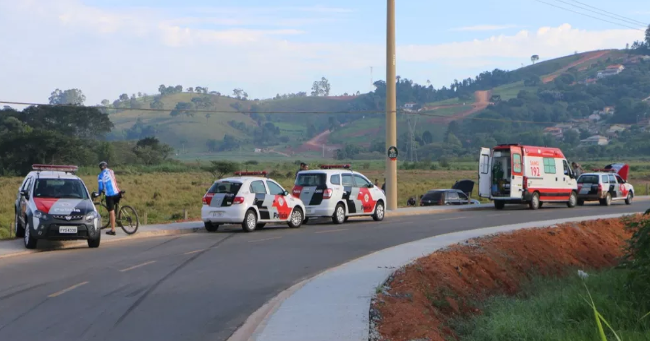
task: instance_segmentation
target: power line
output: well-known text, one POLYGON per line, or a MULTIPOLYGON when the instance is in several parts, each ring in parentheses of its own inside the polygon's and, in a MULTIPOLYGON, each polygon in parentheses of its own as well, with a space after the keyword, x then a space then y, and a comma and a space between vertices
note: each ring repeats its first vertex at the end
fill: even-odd
POLYGON ((553 7, 554 7, 571 12, 584 16, 588 17, 605 22, 624 27, 636 30, 643 31, 643 30, 637 27, 634 27, 624 24, 611 21, 601 18, 597 17, 577 11, 556 5, 540 0, 533 0, 553 7))
POLYGON ((649 24, 647 23, 630 18, 619 15, 599 8, 592 5, 589 5, 579 1, 575 0, 572 1, 588 7, 589 7, 601 12, 608 14, 612 16, 619 17, 623 20, 630 22, 634 24, 639 24, 645 26, 649 24))

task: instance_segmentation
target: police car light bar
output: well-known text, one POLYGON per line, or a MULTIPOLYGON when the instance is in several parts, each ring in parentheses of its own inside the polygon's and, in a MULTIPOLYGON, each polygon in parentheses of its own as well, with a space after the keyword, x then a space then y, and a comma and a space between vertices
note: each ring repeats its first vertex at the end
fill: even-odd
POLYGON ((78 167, 73 165, 53 165, 37 164, 33 164, 31 168, 35 171, 53 171, 72 172, 76 172, 78 171, 78 167))
POLYGON ((320 165, 320 169, 350 169, 351 167, 351 165, 350 164, 346 164, 344 165, 320 165))
POLYGON ((250 176, 261 175, 266 176, 268 173, 265 171, 252 171, 248 172, 242 171, 237 172, 233 173, 238 176, 250 176))

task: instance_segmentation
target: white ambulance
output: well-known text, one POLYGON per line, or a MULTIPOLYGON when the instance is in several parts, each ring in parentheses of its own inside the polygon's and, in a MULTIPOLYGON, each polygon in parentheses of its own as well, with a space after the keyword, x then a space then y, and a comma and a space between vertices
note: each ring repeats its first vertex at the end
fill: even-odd
POLYGON ((576 177, 560 149, 556 148, 529 146, 517 144, 503 144, 493 148, 481 148, 479 163, 479 196, 493 200, 496 209, 503 209, 506 204, 516 204, 527 203, 531 209, 539 209, 544 202, 555 203, 565 203, 571 208, 577 205, 577 184, 576 177))

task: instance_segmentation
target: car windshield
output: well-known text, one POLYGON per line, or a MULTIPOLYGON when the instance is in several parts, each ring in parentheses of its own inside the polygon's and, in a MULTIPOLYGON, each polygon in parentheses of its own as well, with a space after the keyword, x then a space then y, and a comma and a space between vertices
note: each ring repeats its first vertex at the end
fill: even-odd
POLYGON ((308 173, 306 174, 299 174, 295 182, 295 186, 326 186, 326 174, 322 173, 308 173))
POLYGON ((83 182, 77 179, 37 179, 34 189, 34 198, 46 198, 69 199, 89 199, 88 194, 83 182))
POLYGON ((216 181, 211 187, 208 191, 208 193, 217 194, 237 194, 242 186, 241 182, 220 181, 216 181))
POLYGON ((599 181, 598 175, 581 175, 577 181, 578 183, 587 184, 597 184, 599 183, 598 179, 599 181))

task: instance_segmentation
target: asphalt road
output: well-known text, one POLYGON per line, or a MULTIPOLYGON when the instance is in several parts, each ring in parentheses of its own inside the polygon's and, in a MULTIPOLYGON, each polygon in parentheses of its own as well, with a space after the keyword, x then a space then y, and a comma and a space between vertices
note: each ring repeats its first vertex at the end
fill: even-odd
POLYGON ((650 204, 646 201, 629 206, 617 203, 610 207, 588 206, 569 209, 564 206, 547 206, 537 211, 515 208, 498 211, 471 211, 433 215, 390 218, 378 223, 371 220, 351 221, 346 224, 313 223, 298 229, 278 227, 247 234, 237 227, 211 234, 204 233, 146 239, 102 245, 99 249, 83 248, 43 252, 0 260, 0 340, 20 341, 25 340, 158 340, 226 340, 257 308, 289 286, 326 269, 375 251, 399 244, 449 232, 524 222, 592 215, 644 211, 650 204))

